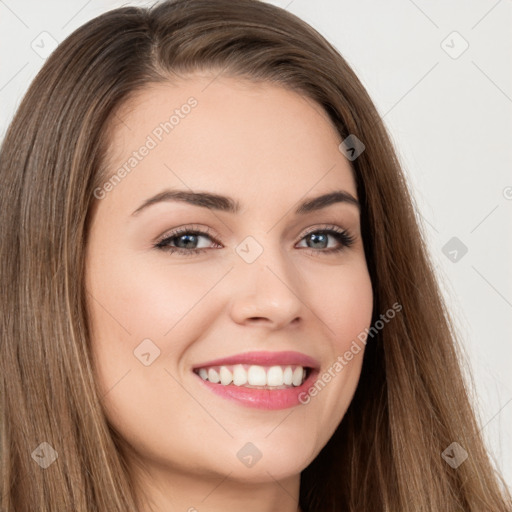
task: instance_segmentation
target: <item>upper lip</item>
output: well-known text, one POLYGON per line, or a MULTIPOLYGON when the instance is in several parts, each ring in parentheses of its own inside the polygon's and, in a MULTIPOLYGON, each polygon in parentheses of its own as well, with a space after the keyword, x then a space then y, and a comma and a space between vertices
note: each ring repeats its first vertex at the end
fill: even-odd
POLYGON ((313 358, 307 355, 293 351, 283 351, 279 352, 267 351, 257 351, 238 354, 219 359, 208 361, 194 366, 193 369, 196 370, 200 368, 216 366, 242 364, 249 364, 265 366, 283 365, 295 365, 317 369, 319 368, 319 363, 313 358))

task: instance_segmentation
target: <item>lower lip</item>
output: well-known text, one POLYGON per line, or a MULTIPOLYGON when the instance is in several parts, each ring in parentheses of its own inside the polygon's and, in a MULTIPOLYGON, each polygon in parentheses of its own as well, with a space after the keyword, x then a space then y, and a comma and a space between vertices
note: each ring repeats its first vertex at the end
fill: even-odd
POLYGON ((319 372, 313 369, 308 377, 301 386, 282 389, 265 389, 249 388, 232 384, 225 386, 221 384, 215 384, 203 379, 196 374, 198 379, 210 390, 223 398, 237 402, 241 405, 253 408, 269 410, 277 410, 286 409, 303 403, 299 398, 306 399, 308 389, 312 386, 319 372))

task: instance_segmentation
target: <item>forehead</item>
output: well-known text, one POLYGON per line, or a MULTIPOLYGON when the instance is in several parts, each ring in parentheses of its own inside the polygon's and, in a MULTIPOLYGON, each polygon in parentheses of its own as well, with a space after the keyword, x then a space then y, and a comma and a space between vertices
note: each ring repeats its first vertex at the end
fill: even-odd
POLYGON ((142 196, 157 193, 164 188, 205 190, 238 198, 242 205, 265 198, 294 202, 310 193, 343 188, 356 196, 356 189, 351 166, 338 148, 341 139, 332 122, 322 107, 309 98, 278 85, 266 82, 254 83, 244 79, 211 75, 194 75, 182 80, 149 85, 126 102, 117 112, 109 129, 109 148, 107 154, 107 178, 124 167, 123 178, 108 197, 112 200, 138 201, 142 196))

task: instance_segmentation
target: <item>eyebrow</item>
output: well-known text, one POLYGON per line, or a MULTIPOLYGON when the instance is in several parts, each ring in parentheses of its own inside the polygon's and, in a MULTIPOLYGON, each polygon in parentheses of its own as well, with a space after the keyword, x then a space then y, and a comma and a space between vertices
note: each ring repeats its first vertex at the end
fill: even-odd
MULTIPOLYGON (((192 205, 211 209, 234 214, 239 213, 241 209, 240 203, 232 198, 226 196, 204 192, 193 192, 178 190, 165 190, 144 201, 131 215, 135 216, 147 208, 155 204, 162 202, 184 202, 192 205)), ((295 211, 295 215, 302 215, 325 208, 336 203, 345 203, 353 205, 360 209, 360 202, 348 192, 341 190, 337 190, 302 202, 295 211)))

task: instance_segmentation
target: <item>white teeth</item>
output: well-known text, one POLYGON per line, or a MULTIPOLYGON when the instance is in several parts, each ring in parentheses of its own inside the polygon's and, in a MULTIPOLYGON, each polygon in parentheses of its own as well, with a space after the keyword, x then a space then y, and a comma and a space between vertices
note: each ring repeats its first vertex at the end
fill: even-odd
POLYGON ((234 367, 233 374, 233 382, 236 386, 240 386, 246 384, 247 382, 247 373, 243 366, 241 365, 237 365, 234 367))
POLYGON ((208 371, 208 380, 213 383, 218 383, 220 382, 220 378, 218 372, 214 369, 210 368, 208 371))
POLYGON ((303 373, 303 368, 301 367, 297 367, 293 372, 292 383, 294 386, 298 386, 302 383, 303 373))
POLYGON ((237 386, 245 386, 273 387, 300 386, 306 379, 306 369, 301 366, 279 366, 265 367, 257 365, 246 365, 239 364, 232 366, 223 366, 212 368, 200 368, 197 373, 203 380, 207 380, 213 383, 219 383, 226 386, 232 383, 237 386))
POLYGON ((227 385, 231 383, 233 379, 232 373, 224 366, 223 365, 220 369, 220 381, 222 385, 227 385))
POLYGON ((283 385, 284 381, 283 380, 283 371, 281 367, 279 366, 274 366, 270 368, 269 369, 267 373, 267 385, 270 386, 279 386, 283 385))
POLYGON ((253 365, 249 368, 248 375, 248 381, 249 385, 260 386, 266 386, 267 384, 266 372, 264 368, 260 366, 253 365))

